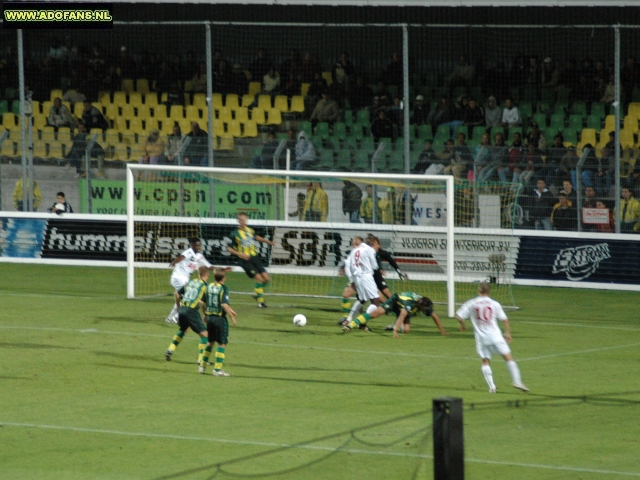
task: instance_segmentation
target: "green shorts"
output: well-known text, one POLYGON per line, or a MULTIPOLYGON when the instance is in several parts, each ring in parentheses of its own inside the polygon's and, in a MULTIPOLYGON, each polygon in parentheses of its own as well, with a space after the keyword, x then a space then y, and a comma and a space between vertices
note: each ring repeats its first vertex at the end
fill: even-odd
POLYGON ((226 345, 228 342, 228 323, 227 318, 223 316, 213 315, 206 315, 207 324, 208 340, 210 344, 215 342, 221 345, 226 345))
POLYGON ((254 278, 258 274, 266 272, 264 267, 259 256, 254 256, 249 258, 249 260, 244 260, 238 257, 238 263, 243 269, 245 271, 249 278, 254 278))
POLYGON ((179 314, 178 319, 178 323, 182 331, 185 332, 190 328, 196 333, 199 334, 207 329, 206 328, 198 311, 189 307, 180 307, 178 311, 179 314))

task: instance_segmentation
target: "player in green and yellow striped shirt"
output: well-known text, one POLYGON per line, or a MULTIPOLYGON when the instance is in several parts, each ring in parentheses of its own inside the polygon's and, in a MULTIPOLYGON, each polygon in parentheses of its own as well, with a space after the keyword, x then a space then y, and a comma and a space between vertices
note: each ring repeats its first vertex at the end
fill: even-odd
POLYGON ((217 272, 215 275, 215 283, 208 284, 207 291, 206 303, 204 307, 208 336, 208 343, 205 349, 201 364, 199 368, 199 373, 204 374, 208 360, 213 348, 213 344, 217 342, 218 346, 215 355, 215 359, 213 375, 225 377, 230 375, 222 370, 222 368, 225 358, 225 351, 228 340, 228 322, 226 316, 229 315, 236 326, 236 313, 229 305, 230 302, 228 286, 224 285, 226 278, 224 272, 217 272))
POLYGON ((199 278, 190 281, 178 291, 182 298, 178 312, 178 319, 179 331, 175 334, 172 342, 166 351, 165 356, 166 360, 170 361, 174 352, 188 330, 190 328, 201 337, 199 349, 200 351, 199 361, 200 361, 207 343, 207 335, 206 328, 200 316, 199 309, 204 304, 203 300, 207 291, 207 281, 209 277, 209 267, 203 265, 199 267, 198 272, 199 278))
POLYGON ((258 247, 255 242, 267 243, 272 246, 276 246, 274 242, 257 235, 255 235, 255 231, 247 225, 248 216, 244 213, 238 213, 238 228, 232 231, 230 235, 233 243, 233 247, 227 247, 227 250, 238 258, 238 263, 243 269, 249 277, 255 280, 255 284, 254 289, 259 308, 266 308, 263 295, 265 285, 270 281, 270 277, 262 263, 258 251, 258 247))

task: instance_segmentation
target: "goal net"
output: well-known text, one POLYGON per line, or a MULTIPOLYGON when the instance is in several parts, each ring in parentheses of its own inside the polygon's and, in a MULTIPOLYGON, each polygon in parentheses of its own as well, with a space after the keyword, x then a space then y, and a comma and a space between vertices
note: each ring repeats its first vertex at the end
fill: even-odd
POLYGON ((408 274, 408 280, 401 280, 396 270, 386 263, 381 264, 392 292, 414 291, 448 307, 448 315, 453 316, 455 298, 459 303, 475 295, 478 281, 494 282, 493 295, 506 306, 514 306, 509 283, 514 274, 517 243, 511 231, 500 228, 510 224, 516 191, 511 185, 485 184, 477 193, 468 182, 454 182, 453 177, 445 176, 335 172, 309 172, 196 167, 170 167, 129 164, 127 172, 127 207, 129 244, 135 244, 135 250, 128 250, 128 296, 132 298, 171 293, 169 263, 188 247, 190 238, 200 237, 205 257, 215 266, 233 266, 232 278, 228 283, 233 291, 252 293, 253 283, 236 263, 226 247, 231 246, 231 233, 237 226, 237 213, 244 212, 249 216, 249 225, 258 235, 275 242, 275 247, 258 242, 258 251, 272 278, 267 294, 340 297, 347 281, 340 273, 340 267, 350 248, 352 237, 372 234, 379 238, 382 248, 392 254, 401 272, 408 274), (469 228, 480 221, 494 228, 469 228))

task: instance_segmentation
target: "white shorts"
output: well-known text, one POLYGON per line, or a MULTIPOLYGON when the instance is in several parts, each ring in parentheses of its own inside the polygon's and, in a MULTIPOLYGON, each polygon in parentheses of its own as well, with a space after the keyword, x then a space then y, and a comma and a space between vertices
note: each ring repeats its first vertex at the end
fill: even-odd
POLYGON ((179 290, 188 283, 190 279, 187 277, 182 276, 178 275, 171 275, 170 282, 171 286, 177 291, 179 290))
POLYGON ((479 356, 483 359, 492 359, 492 353, 495 353, 504 356, 512 352, 511 351, 506 341, 504 339, 498 341, 494 344, 484 345, 476 341, 476 349, 479 356))
POLYGON ((355 277, 355 284, 358 297, 363 302, 379 298, 378 288, 377 287, 373 275, 364 275, 366 276, 355 277))

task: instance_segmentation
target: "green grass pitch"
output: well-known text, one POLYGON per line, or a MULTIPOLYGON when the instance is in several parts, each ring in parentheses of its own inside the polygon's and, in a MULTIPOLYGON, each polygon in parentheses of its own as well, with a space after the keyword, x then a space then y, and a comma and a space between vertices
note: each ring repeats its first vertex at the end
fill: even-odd
MULTIPOLYGON (((225 368, 232 376, 223 379, 196 373, 196 336, 189 332, 169 363, 163 357, 176 328, 163 322, 171 307, 171 299, 125 300, 125 269, 2 264, 0 280, 0 479, 214 479, 247 478, 270 479, 433 479, 431 399, 444 396, 463 397, 466 479, 597 479, 640 478, 640 326, 638 322, 639 294, 626 292, 514 287, 514 295, 521 310, 509 313, 514 338, 511 346, 530 394, 513 389, 502 358, 492 362, 498 394, 489 394, 476 356, 472 331, 458 332, 455 320, 442 318, 449 337, 440 336, 430 319, 417 317, 411 333, 396 341, 383 328, 391 318, 373 320, 374 333, 342 333, 337 325, 340 300, 266 297, 269 309, 258 310, 251 296, 232 294, 232 305, 238 314, 238 326, 231 328, 225 368), (302 329, 291 324, 294 313, 305 313, 309 324, 302 329)), ((227 285, 247 285, 238 274, 231 274, 227 285)), ((444 306, 436 309, 444 317, 444 306)))

